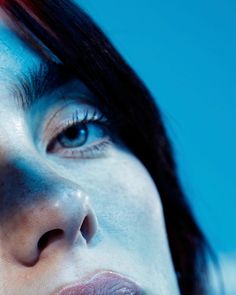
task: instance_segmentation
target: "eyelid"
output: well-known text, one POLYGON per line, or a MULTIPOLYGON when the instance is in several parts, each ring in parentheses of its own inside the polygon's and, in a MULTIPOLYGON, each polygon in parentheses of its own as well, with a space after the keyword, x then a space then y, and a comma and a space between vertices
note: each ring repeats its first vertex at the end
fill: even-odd
POLYGON ((52 155, 56 154, 57 156, 65 158, 71 158, 90 159, 97 158, 102 156, 103 157, 107 150, 106 149, 113 144, 113 143, 110 137, 107 136, 95 142, 90 144, 83 147, 73 148, 69 149, 61 148, 62 152, 59 152, 60 148, 56 153, 52 153, 52 155))
POLYGON ((72 114, 72 119, 68 120, 66 124, 64 126, 62 123, 62 126, 55 130, 55 134, 54 137, 51 138, 47 147, 47 151, 51 149, 51 145, 53 146, 55 142, 58 138, 58 136, 72 127, 77 126, 82 126, 84 123, 87 127, 90 123, 91 124, 99 126, 104 129, 107 128, 107 122, 106 118, 104 121, 104 115, 102 114, 97 115, 97 110, 94 110, 93 115, 92 113, 89 117, 88 112, 89 111, 86 111, 82 118, 78 118, 77 111, 76 109, 76 112, 72 114))
POLYGON ((93 106, 87 104, 73 103, 68 103, 60 108, 48 121, 49 123, 47 124, 44 132, 43 149, 46 154, 56 155, 60 157, 67 158, 93 158, 103 156, 108 146, 112 145, 112 141, 110 135, 110 125, 108 119, 104 115, 99 109, 93 106), (58 138, 59 135, 71 127, 85 123, 88 126, 90 123, 104 131, 104 135, 91 142, 86 143, 83 145, 75 147, 70 147, 66 148, 60 145, 58 138))
POLYGON ((49 120, 44 130, 43 139, 43 143, 44 149, 46 152, 48 145, 54 141, 59 134, 72 125, 77 122, 79 123, 83 121, 87 117, 87 121, 93 122, 97 124, 104 122, 104 125, 106 125, 107 120, 104 116, 100 111, 100 110, 92 106, 87 104, 73 103, 69 103, 58 109, 49 120), (73 119, 73 115, 75 115, 79 118, 73 119), (95 116, 96 114, 96 120, 94 116, 95 116), (45 149, 46 146, 46 150, 45 149))
MULTIPOLYGON (((69 106, 72 105, 76 105, 78 109, 82 107, 86 106, 89 108, 95 108, 91 103, 91 99, 88 98, 88 97, 81 95, 78 98, 78 96, 75 98, 66 97, 65 96, 64 101, 66 101, 63 105, 57 108, 56 111, 53 111, 53 115, 51 117, 49 114, 49 120, 46 120, 46 121, 45 133, 46 134, 48 128, 50 127, 51 123, 54 119, 57 116, 65 109, 69 106)), ((55 110, 55 107, 53 107, 53 110, 55 110)))

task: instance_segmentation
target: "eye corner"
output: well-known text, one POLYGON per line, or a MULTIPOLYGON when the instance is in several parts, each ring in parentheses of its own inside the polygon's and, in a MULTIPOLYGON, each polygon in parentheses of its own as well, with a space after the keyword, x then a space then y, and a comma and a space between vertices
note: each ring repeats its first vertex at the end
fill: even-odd
POLYGON ((51 154, 53 149, 55 145, 55 138, 53 139, 46 145, 45 152, 47 154, 51 154))

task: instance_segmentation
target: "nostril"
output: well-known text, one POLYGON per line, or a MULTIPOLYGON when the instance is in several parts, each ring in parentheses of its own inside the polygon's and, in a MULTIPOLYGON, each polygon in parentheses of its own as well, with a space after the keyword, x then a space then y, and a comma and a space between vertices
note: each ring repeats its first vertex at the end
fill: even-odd
POLYGON ((92 224, 89 216, 87 215, 84 219, 80 229, 80 231, 82 235, 87 242, 91 239, 92 229, 93 225, 92 224))
POLYGON ((60 240, 63 235, 63 230, 59 229, 53 229, 55 230, 51 230, 42 235, 38 242, 38 250, 41 252, 50 244, 54 242, 55 241, 60 240))

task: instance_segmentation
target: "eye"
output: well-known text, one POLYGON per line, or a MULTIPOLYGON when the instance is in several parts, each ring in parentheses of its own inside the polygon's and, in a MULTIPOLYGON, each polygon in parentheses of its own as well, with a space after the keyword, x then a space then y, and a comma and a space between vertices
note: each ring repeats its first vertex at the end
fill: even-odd
POLYGON ((83 115, 84 116, 79 115, 78 111, 72 114, 72 121, 68 120, 65 126, 59 129, 50 141, 45 151, 49 154, 56 154, 63 157, 68 157, 75 158, 73 157, 88 158, 96 157, 104 155, 105 150, 111 143, 109 132, 109 125, 107 121, 102 114, 98 114, 96 110, 92 113, 87 110, 83 115))
POLYGON ((65 148, 77 147, 81 146, 85 144, 88 138, 88 127, 83 123, 69 127, 64 131, 59 134, 57 139, 61 146, 65 148))

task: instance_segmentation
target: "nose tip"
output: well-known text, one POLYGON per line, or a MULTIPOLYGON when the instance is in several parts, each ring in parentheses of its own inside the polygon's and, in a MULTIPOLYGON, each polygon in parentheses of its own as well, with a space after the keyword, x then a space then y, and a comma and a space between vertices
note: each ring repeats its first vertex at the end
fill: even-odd
POLYGON ((97 224, 95 215, 90 205, 88 196, 81 190, 64 190, 58 193, 61 194, 60 198, 56 197, 34 203, 29 207, 16 214, 6 228, 8 232, 8 247, 10 247, 11 254, 17 261, 26 266, 34 266, 42 257, 54 255, 56 251, 63 251, 76 244, 83 245, 88 245, 96 232, 97 224), (9 229, 11 233, 9 236, 9 229))

